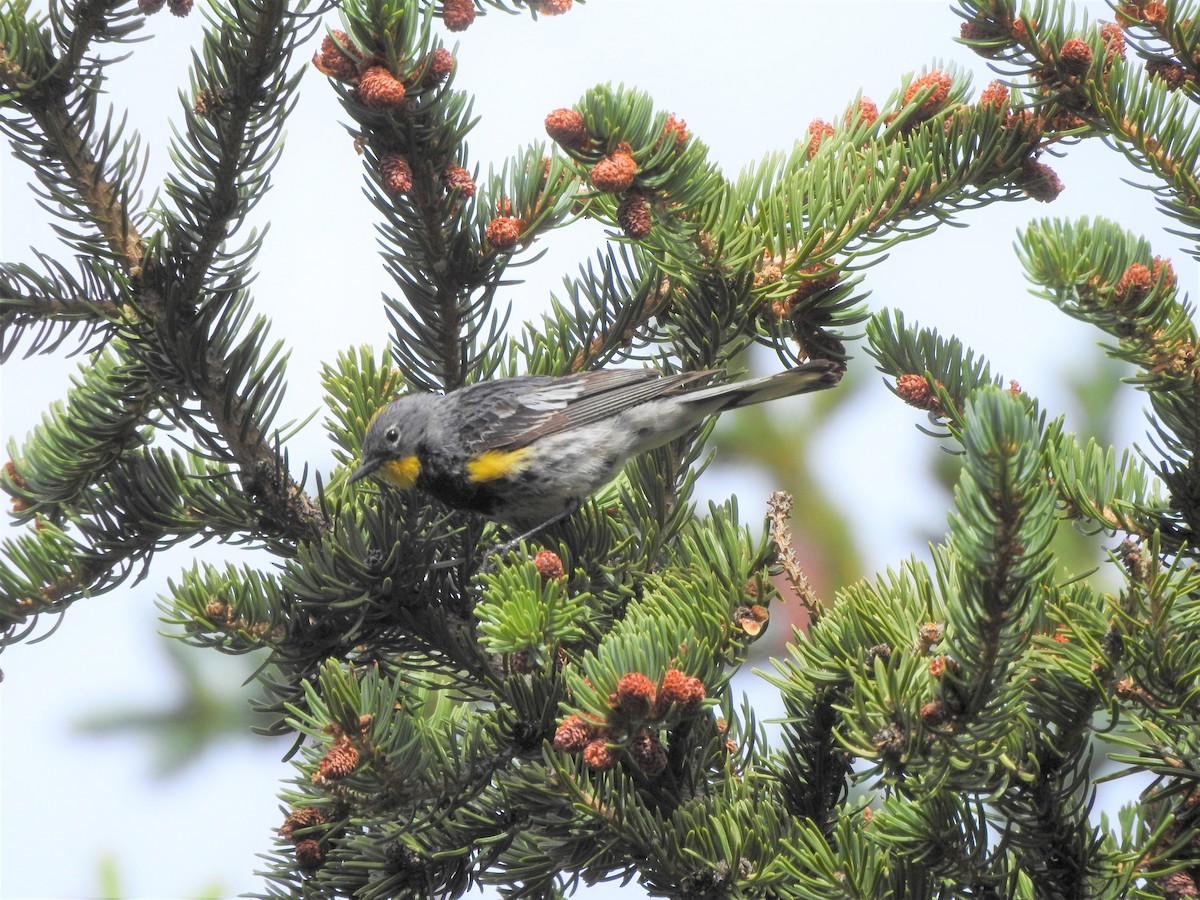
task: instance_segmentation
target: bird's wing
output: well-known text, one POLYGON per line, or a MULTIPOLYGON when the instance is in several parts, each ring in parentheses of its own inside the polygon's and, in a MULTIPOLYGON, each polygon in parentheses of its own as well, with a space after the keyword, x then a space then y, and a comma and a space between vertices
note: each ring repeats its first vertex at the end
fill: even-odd
POLYGON ((460 403, 458 419, 464 444, 473 452, 485 449, 513 449, 527 445, 542 436, 585 426, 637 405, 668 394, 693 381, 710 378, 713 370, 664 375, 651 369, 611 369, 560 377, 531 376, 480 383, 461 390, 470 392, 469 402, 460 403))

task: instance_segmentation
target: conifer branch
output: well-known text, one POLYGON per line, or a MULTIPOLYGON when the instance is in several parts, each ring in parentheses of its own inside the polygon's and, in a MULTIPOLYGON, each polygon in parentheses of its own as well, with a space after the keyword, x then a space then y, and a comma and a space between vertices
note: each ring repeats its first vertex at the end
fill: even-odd
MULTIPOLYGON (((88 220, 99 229, 112 256, 128 274, 134 274, 141 268, 143 240, 125 206, 126 186, 115 183, 109 178, 106 163, 95 154, 84 133, 94 127, 90 102, 77 102, 73 110, 67 99, 78 88, 74 81, 77 74, 73 68, 56 75, 53 68, 47 72, 27 72, 0 48, 0 85, 17 93, 21 105, 37 128, 40 135, 38 150, 24 149, 22 153, 28 161, 40 160, 35 169, 52 190, 59 184, 74 193, 88 220), (62 167, 63 179, 52 181, 45 167, 47 159, 62 167)), ((55 66, 64 66, 65 59, 55 66)))

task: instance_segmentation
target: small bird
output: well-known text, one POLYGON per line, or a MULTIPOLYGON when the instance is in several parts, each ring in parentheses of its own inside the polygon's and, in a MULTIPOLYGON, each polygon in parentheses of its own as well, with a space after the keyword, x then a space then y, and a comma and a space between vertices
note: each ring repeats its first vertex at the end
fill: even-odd
POLYGON ((453 508, 475 512, 499 522, 534 531, 573 512, 589 496, 615 477, 629 459, 681 436, 710 416, 730 409, 832 387, 841 379, 842 367, 827 361, 810 361, 781 373, 748 381, 699 387, 722 370, 695 371, 669 375, 646 369, 597 370, 564 376, 522 376, 475 383, 444 395, 412 393, 384 406, 369 423, 363 443, 361 463, 350 476, 350 484, 373 474, 399 489, 419 489, 453 508))

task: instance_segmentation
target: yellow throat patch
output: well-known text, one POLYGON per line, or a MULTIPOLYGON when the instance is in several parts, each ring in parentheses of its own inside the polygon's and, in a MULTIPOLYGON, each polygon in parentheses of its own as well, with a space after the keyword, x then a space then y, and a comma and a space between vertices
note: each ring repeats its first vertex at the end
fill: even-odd
POLYGON ((526 447, 508 451, 485 451, 467 462, 466 466, 469 482, 485 482, 517 474, 529 466, 530 449, 526 447))
POLYGON ((412 455, 401 459, 389 460, 381 465, 378 470, 381 476, 390 484, 398 488, 406 490, 413 488, 420 471, 420 462, 416 456, 412 455))

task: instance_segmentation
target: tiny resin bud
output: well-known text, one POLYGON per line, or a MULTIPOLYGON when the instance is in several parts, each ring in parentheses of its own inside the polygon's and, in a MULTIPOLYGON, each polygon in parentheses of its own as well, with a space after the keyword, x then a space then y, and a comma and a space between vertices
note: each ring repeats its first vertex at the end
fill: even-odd
POLYGON ((750 606, 741 606, 734 612, 734 621, 742 631, 751 637, 755 637, 759 635, 769 620, 769 614, 766 608, 758 604, 750 606))
POLYGON ((145 15, 151 15, 161 10, 165 4, 165 0, 138 0, 138 6, 140 11, 145 15))
POLYGON ((617 150, 617 151, 596 163, 591 170, 591 181, 596 190, 605 193, 621 193, 629 188, 638 169, 636 162, 628 151, 617 150))
POLYGON ((564 14, 572 9, 573 0, 535 0, 534 6, 539 13, 548 16, 555 16, 564 14))
POLYGON ((186 17, 190 12, 193 6, 193 0, 167 0, 167 4, 172 14, 178 17, 186 17))
POLYGON ((947 712, 945 705, 942 701, 932 701, 923 705, 920 711, 920 715, 924 724, 932 728, 936 728, 945 723, 947 719, 947 712))
POLYGON ((927 653, 933 645, 937 643, 942 639, 943 633, 943 629, 941 625, 935 622, 926 622, 918 629, 918 648, 920 653, 927 653))

